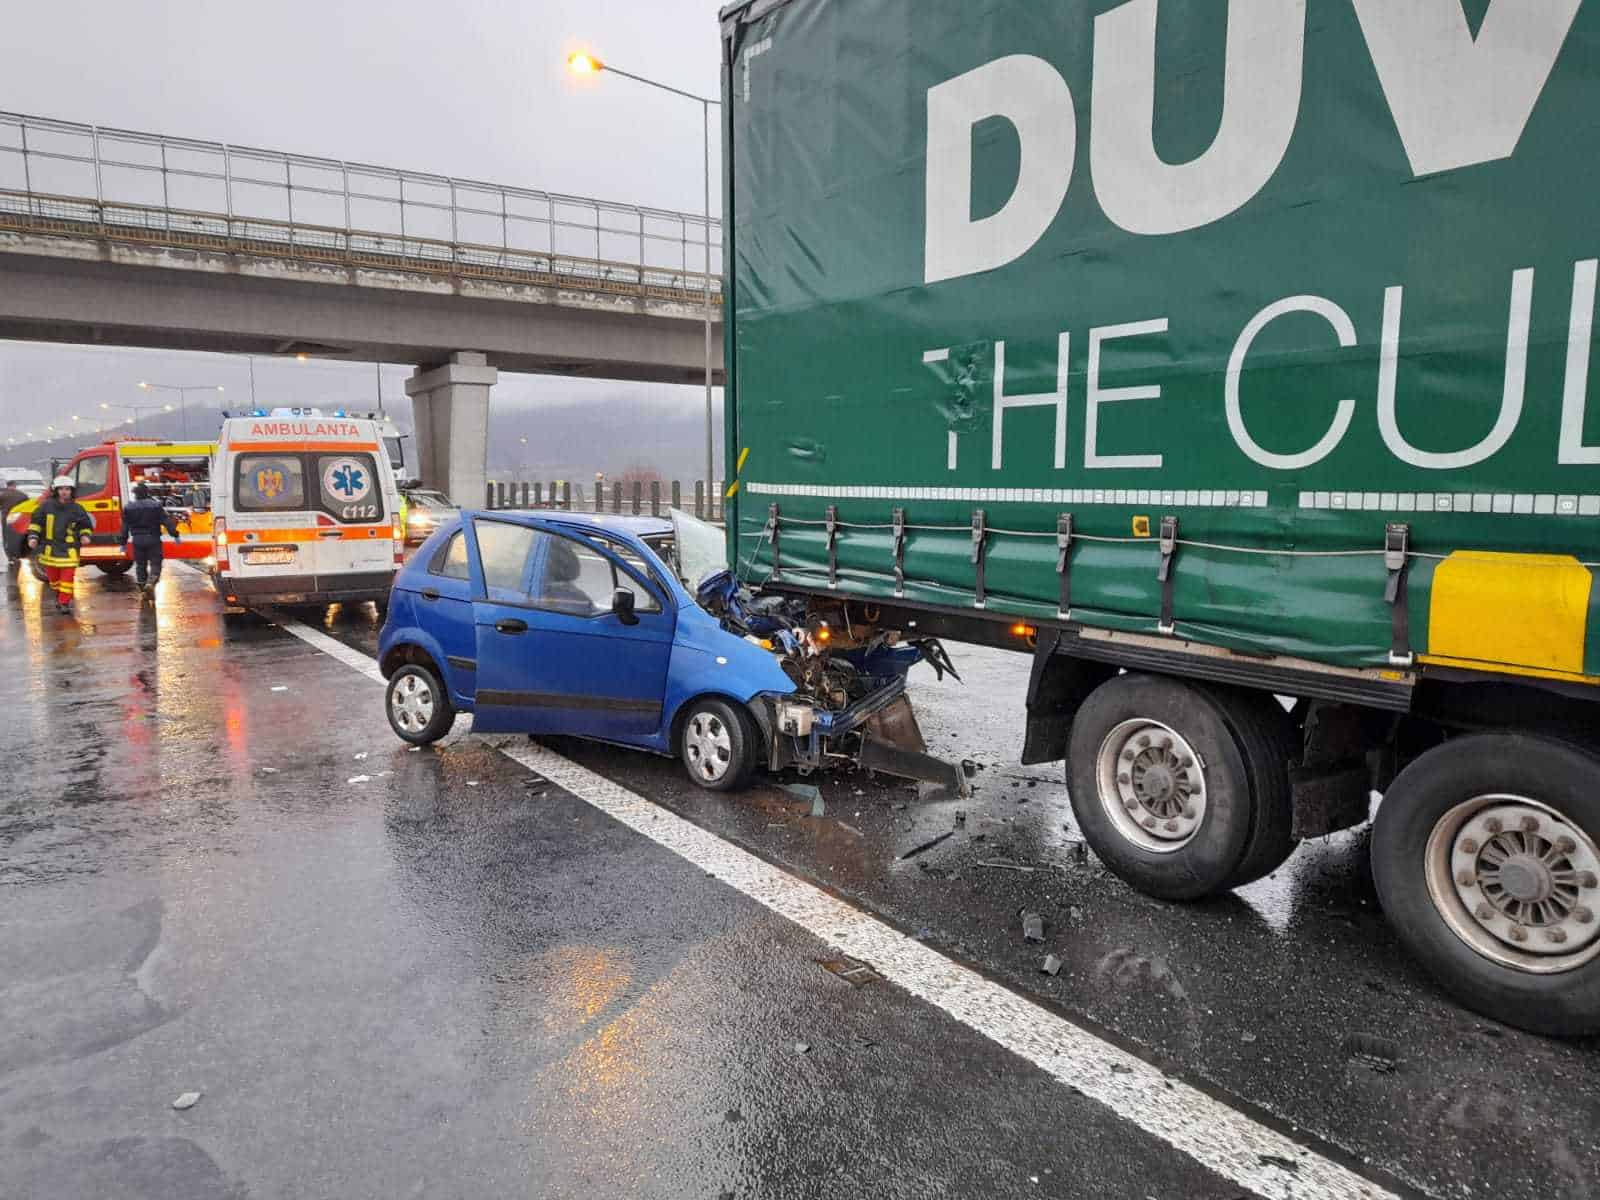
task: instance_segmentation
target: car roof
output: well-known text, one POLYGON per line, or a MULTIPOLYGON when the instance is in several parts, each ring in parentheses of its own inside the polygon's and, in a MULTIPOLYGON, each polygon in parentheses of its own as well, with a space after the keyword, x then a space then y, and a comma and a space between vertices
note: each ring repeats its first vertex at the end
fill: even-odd
POLYGON ((528 520, 537 520, 569 526, 578 529, 587 528, 605 531, 626 533, 642 537, 672 532, 673 526, 668 518, 640 515, 582 513, 548 510, 490 510, 472 514, 512 520, 521 523, 528 520))

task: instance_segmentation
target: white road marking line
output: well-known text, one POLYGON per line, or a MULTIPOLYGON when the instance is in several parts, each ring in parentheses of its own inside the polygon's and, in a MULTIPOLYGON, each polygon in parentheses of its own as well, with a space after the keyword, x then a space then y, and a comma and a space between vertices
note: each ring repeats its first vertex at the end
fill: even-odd
MULTIPOLYGON (((865 960, 885 978, 1111 1110, 1113 1114, 1184 1153, 1205 1168, 1270 1200, 1398 1200, 1395 1194, 1080 1027, 972 971, 838 899, 567 758, 523 738, 483 736, 488 745, 854 958, 865 960), (1293 1172, 1277 1164, 1292 1161, 1293 1172)), ((274 614, 280 628, 380 683, 384 681, 375 659, 297 621, 274 614)))

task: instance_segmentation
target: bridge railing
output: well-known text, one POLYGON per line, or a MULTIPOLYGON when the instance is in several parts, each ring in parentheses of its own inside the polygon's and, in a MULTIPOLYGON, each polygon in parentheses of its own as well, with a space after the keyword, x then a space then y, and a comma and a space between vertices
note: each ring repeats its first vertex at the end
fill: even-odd
POLYGON ((532 278, 662 294, 720 299, 721 224, 698 215, 364 164, 0 112, 0 218, 7 226, 195 248, 218 247, 260 253, 489 277, 532 278))

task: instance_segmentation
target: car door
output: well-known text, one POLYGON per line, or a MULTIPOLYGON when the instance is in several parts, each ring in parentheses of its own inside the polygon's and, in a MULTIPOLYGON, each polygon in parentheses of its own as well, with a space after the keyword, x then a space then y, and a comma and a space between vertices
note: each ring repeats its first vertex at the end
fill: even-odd
MULTIPOLYGON (((109 451, 85 454, 73 467, 72 476, 75 483, 75 498, 90 515, 93 521, 93 546, 115 545, 120 535, 121 523, 121 507, 118 483, 112 470, 112 457, 109 451)), ((117 551, 100 557, 121 557, 117 551)), ((85 554, 86 558, 95 558, 95 554, 85 554)))
POLYGON ((449 535, 430 555, 425 574, 415 581, 417 589, 416 610, 418 623, 435 638, 446 659, 443 665, 452 695, 458 700, 471 701, 476 685, 476 638, 473 607, 473 589, 467 545, 468 530, 464 527, 449 535))
POLYGON ((475 728, 555 733, 625 740, 652 734, 660 724, 675 621, 665 588, 627 561, 614 544, 550 527, 508 526, 525 532, 507 535, 505 523, 478 517, 478 547, 483 565, 484 600, 475 603, 478 669, 475 728), (612 595, 619 586, 634 592, 635 610, 632 624, 612 611, 612 595), (525 552, 515 596, 507 589, 525 552))

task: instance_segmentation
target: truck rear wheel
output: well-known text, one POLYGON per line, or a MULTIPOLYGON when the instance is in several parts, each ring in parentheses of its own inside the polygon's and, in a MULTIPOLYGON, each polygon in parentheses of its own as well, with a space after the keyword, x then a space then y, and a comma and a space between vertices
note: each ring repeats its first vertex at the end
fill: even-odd
POLYGON ((1371 851, 1374 877, 1382 906, 1400 938, 1457 1000, 1488 1017, 1537 1033, 1572 1037, 1600 1032, 1600 770, 1600 759, 1564 742, 1520 734, 1480 734, 1454 739, 1423 754, 1401 772, 1379 806, 1371 851))
POLYGON ((126 574, 134 566, 131 562, 120 560, 113 560, 109 561, 96 562, 95 565, 100 572, 112 577, 119 577, 126 574))
POLYGON ((1071 731, 1068 762, 1069 795, 1078 823, 1088 843, 1113 872, 1140 891, 1163 899, 1196 899, 1227 889, 1243 864, 1252 834, 1254 807, 1246 764, 1217 697, 1208 692, 1162 677, 1129 674, 1112 678, 1095 689, 1078 709, 1071 731))
POLYGON ((1298 844, 1292 835, 1293 815, 1288 763, 1299 754, 1294 724, 1271 695, 1246 691, 1215 692, 1245 763, 1252 801, 1251 828, 1242 860, 1227 884, 1228 889, 1245 886, 1268 875, 1289 858, 1298 844))

